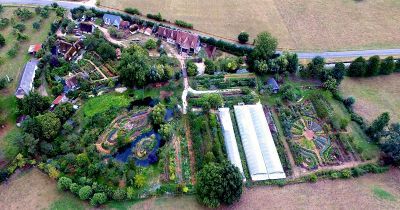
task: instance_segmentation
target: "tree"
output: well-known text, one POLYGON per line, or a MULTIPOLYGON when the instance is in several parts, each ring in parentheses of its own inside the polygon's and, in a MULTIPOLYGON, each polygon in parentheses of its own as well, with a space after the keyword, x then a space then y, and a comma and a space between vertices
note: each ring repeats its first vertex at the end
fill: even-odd
POLYGON ((18 147, 22 154, 27 157, 32 157, 37 153, 39 140, 35 138, 35 137, 33 134, 29 133, 23 133, 17 140, 18 147))
POLYGON ((91 197, 90 204, 93 206, 98 206, 103 204, 107 202, 107 197, 105 193, 95 193, 92 198, 91 197))
POLYGON ((92 193, 92 190, 90 186, 82 186, 84 187, 80 188, 79 192, 79 196, 81 200, 85 200, 89 199, 92 193))
POLYGON ((146 181, 145 177, 141 174, 136 174, 135 177, 134 182, 136 183, 134 183, 136 188, 140 188, 144 186, 146 181))
POLYGON ((57 188, 60 190, 64 191, 69 189, 72 183, 72 180, 70 178, 66 177, 62 177, 58 180, 57 184, 57 188))
POLYGON ((321 77, 321 74, 322 76, 324 72, 325 60, 324 58, 320 56, 317 56, 312 59, 312 61, 308 64, 307 69, 308 67, 309 76, 314 77, 321 77))
POLYGON ((164 105, 160 103, 153 108, 151 116, 152 117, 152 121, 155 125, 159 125, 163 123, 164 123, 164 117, 166 113, 166 109, 164 105))
POLYGON ((248 42, 249 38, 249 34, 246 32, 242 32, 238 35, 238 39, 239 43, 244 44, 248 42))
POLYGON ((400 164, 400 123, 395 123, 397 124, 392 124, 387 135, 383 137, 383 141, 380 146, 380 147, 386 159, 386 162, 391 163, 398 165, 400 164))
POLYGON ((213 75, 216 70, 217 70, 217 66, 216 65, 213 61, 209 59, 205 59, 204 63, 205 65, 205 73, 211 75, 213 75))
POLYGON ((132 50, 127 50, 122 53, 121 61, 117 69, 120 73, 120 79, 122 83, 128 86, 134 86, 141 87, 146 84, 146 77, 150 71, 149 60, 148 55, 143 52, 142 50, 138 49, 130 49, 132 50))
POLYGON ((381 69, 380 70, 381 74, 388 75, 394 72, 395 68, 395 65, 393 56, 390 56, 386 58, 382 61, 381 65, 381 69))
POLYGON ((254 68, 257 73, 263 75, 261 74, 265 74, 267 73, 269 69, 267 61, 263 60, 259 61, 260 60, 256 60, 254 63, 254 68))
POLYGON ((345 65, 341 62, 337 63, 336 63, 332 71, 332 73, 331 73, 333 78, 336 79, 337 83, 340 84, 342 80, 343 80, 346 73, 346 69, 345 65))
POLYGON ((377 134, 383 130, 388 124, 390 120, 390 117, 388 112, 384 112, 386 113, 382 113, 378 118, 374 120, 370 127, 367 129, 366 133, 371 137, 375 138, 377 134))
POLYGON ((297 72, 299 64, 298 55, 295 53, 285 52, 284 55, 286 58, 288 62, 288 67, 287 65, 288 70, 290 73, 294 73, 297 72))
POLYGON ((152 39, 148 39, 145 43, 144 47, 147 49, 152 50, 150 49, 155 49, 157 48, 157 44, 156 41, 155 41, 152 39))
POLYGON ((48 18, 49 16, 49 10, 47 9, 42 9, 40 12, 40 16, 43 18, 48 18))
POLYGON ((355 102, 355 98, 350 96, 351 97, 349 97, 345 99, 344 100, 343 102, 346 107, 352 107, 352 106, 355 102))
POLYGON ((337 90, 337 86, 338 86, 336 79, 332 78, 334 77, 329 76, 327 80, 323 83, 323 87, 328 90, 333 92, 337 90))
POLYGON ((50 101, 48 97, 43 97, 37 93, 35 92, 31 92, 30 94, 25 96, 22 100, 17 103, 18 108, 21 113, 26 115, 35 116, 47 110, 50 106, 50 101))
POLYGON ((367 66, 366 60, 362 57, 358 57, 350 64, 348 72, 348 76, 353 77, 363 77, 365 74, 367 66))
POLYGON ((400 60, 399 58, 396 62, 396 67, 395 71, 398 72, 400 72, 400 60))
POLYGON ((0 13, 3 13, 4 11, 4 7, 1 3, 0 5, 0 13))
POLYGON ((96 50, 97 53, 105 60, 111 59, 115 59, 116 57, 116 55, 115 48, 112 46, 107 42, 102 42, 96 50))
POLYGON ((35 119, 37 122, 40 128, 41 132, 41 137, 46 138, 44 139, 50 140, 56 137, 61 127, 61 123, 60 121, 55 114, 51 112, 44 113, 46 114, 36 116, 35 119))
POLYGON ((172 132, 173 128, 172 125, 168 124, 161 124, 160 127, 159 131, 158 131, 164 140, 166 141, 170 140, 170 139, 172 136, 172 132))
POLYGON ((23 23, 18 23, 14 25, 13 28, 19 31, 20 32, 21 32, 25 31, 26 27, 23 23))
POLYGON ((39 31, 41 26, 39 22, 34 22, 32 25, 33 29, 36 29, 34 30, 39 31))
POLYGON ((186 64, 187 72, 188 76, 196 76, 198 74, 198 70, 197 67, 193 61, 188 61, 186 64))
POLYGON ((272 56, 274 55, 277 47, 278 43, 277 39, 267 32, 263 32, 259 34, 258 34, 254 42, 254 49, 252 53, 252 58, 255 60, 267 60, 272 56))
POLYGON ((69 119, 72 115, 74 111, 73 106, 71 103, 64 103, 59 105, 54 109, 53 113, 59 118, 61 122, 64 122, 69 119))
POLYGON ((6 44, 4 36, 1 34, 0 35, 0 47, 2 47, 6 44))
POLYGON ((120 188, 119 188, 115 190, 113 194, 113 199, 116 200, 124 200, 126 197, 126 191, 124 189, 120 188))
POLYGON ((373 56, 368 59, 366 71, 365 76, 374 76, 378 75, 380 70, 381 60, 379 56, 378 55, 374 55, 376 56, 373 56))
POLYGON ((230 205, 239 200, 241 196, 242 192, 243 178, 237 167, 228 162, 223 162, 225 163, 219 164, 211 163, 204 166, 202 170, 197 174, 196 185, 195 183, 196 196, 199 202, 208 207, 218 207, 222 203, 230 205))

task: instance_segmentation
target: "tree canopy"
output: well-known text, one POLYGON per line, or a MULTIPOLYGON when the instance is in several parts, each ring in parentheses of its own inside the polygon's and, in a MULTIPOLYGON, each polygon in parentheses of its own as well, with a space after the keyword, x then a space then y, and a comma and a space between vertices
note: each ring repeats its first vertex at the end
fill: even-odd
POLYGON ((197 181, 195 186, 196 194, 198 201, 204 205, 208 207, 218 207, 221 203, 230 205, 239 200, 241 196, 243 183, 242 180, 242 176, 237 167, 228 162, 223 162, 225 163, 219 164, 211 163, 204 166, 202 170, 197 174, 197 181))
POLYGON ((122 83, 130 87, 134 86, 141 87, 146 85, 146 77, 150 70, 149 59, 148 55, 144 50, 137 46, 134 46, 129 49, 123 52, 121 57, 121 61, 117 69, 120 73, 120 79, 122 83))
POLYGON ((254 60, 267 60, 272 56, 275 54, 276 49, 278 45, 278 42, 276 38, 272 36, 269 32, 263 32, 259 34, 258 34, 254 42, 254 49, 252 53, 252 56, 254 60))
POLYGON ((238 39, 239 43, 244 44, 248 42, 249 40, 249 34, 246 32, 242 32, 238 35, 238 39))

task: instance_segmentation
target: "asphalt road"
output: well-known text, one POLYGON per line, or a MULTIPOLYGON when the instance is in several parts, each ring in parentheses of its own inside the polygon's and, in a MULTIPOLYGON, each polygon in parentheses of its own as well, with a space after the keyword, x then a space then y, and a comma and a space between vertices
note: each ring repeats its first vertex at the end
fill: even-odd
MULTIPOLYGON (((311 59, 317 56, 320 56, 328 59, 341 58, 350 58, 362 56, 367 57, 375 55, 384 56, 400 55, 400 49, 378 49, 374 50, 357 50, 353 51, 319 52, 297 52, 299 59, 311 59)), ((67 9, 72 9, 81 5, 88 6, 83 3, 77 2, 58 1, 50 0, 0 0, 0 4, 20 4, 27 5, 31 4, 44 6, 45 5, 49 5, 54 2, 63 7, 67 9)), ((93 7, 92 5, 88 7, 93 7)), ((97 8, 103 10, 105 9, 97 8)))

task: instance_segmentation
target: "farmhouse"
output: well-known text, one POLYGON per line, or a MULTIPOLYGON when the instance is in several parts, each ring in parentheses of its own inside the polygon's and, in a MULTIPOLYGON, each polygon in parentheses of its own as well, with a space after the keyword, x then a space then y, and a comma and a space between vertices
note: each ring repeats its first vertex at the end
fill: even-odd
POLYGON ((159 27, 156 34, 159 37, 166 40, 171 44, 175 44, 180 51, 180 53, 197 54, 200 50, 200 40, 199 36, 186 31, 177 30, 171 29, 164 27, 159 27))
POLYGON ((121 25, 122 18, 119 16, 108 14, 104 14, 103 18, 104 24, 109 25, 109 26, 113 25, 119 29, 120 27, 120 23, 121 25))
POLYGON ((250 172, 251 178, 253 181, 270 179, 280 179, 287 178, 284 171, 274 142, 261 104, 257 104, 255 105, 242 105, 234 106, 235 115, 237 120, 241 138, 250 172))
POLYGON ((222 127, 222 129, 224 137, 225 146, 229 161, 238 168, 242 175, 244 181, 246 180, 244 174, 239 152, 235 135, 233 128, 232 121, 230 115, 229 108, 219 108, 219 117, 222 127))
POLYGON ((74 55, 75 56, 79 50, 83 48, 83 43, 82 41, 78 39, 78 40, 73 43, 73 44, 66 42, 62 40, 59 40, 57 46, 58 50, 58 53, 64 54, 64 59, 67 61, 71 61, 74 55))
POLYGON ((38 59, 32 59, 25 65, 24 69, 23 74, 20 80, 18 88, 16 90, 15 96, 20 99, 24 98, 24 96, 29 94, 33 88, 33 86, 32 84, 35 76, 35 72, 37 68, 38 59))

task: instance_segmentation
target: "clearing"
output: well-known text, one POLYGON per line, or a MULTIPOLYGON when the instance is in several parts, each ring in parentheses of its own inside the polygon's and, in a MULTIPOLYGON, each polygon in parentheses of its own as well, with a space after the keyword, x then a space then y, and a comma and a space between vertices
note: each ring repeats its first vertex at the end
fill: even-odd
POLYGON ((100 5, 120 9, 131 7, 138 8, 145 15, 149 13, 155 14, 159 12, 168 20, 172 22, 178 19, 192 23, 197 30, 234 40, 241 31, 248 31, 252 38, 261 31, 270 31, 274 36, 279 37, 279 47, 284 49, 305 50, 337 50, 356 49, 389 48, 400 47, 400 28, 396 26, 400 19, 400 2, 396 0, 363 1, 345 0, 328 1, 322 0, 244 0, 241 1, 223 0, 216 1, 212 0, 195 1, 173 0, 149 0, 145 1, 139 0, 102 0, 100 5))
POLYGON ((371 122, 383 112, 390 112, 391 122, 398 122, 400 119, 400 113, 397 111, 400 106, 400 89, 398 82, 400 79, 400 73, 395 73, 390 75, 384 76, 379 76, 367 78, 353 78, 347 77, 341 84, 340 88, 345 97, 350 96, 355 96, 356 102, 354 106, 355 111, 359 114, 369 122, 371 122))

